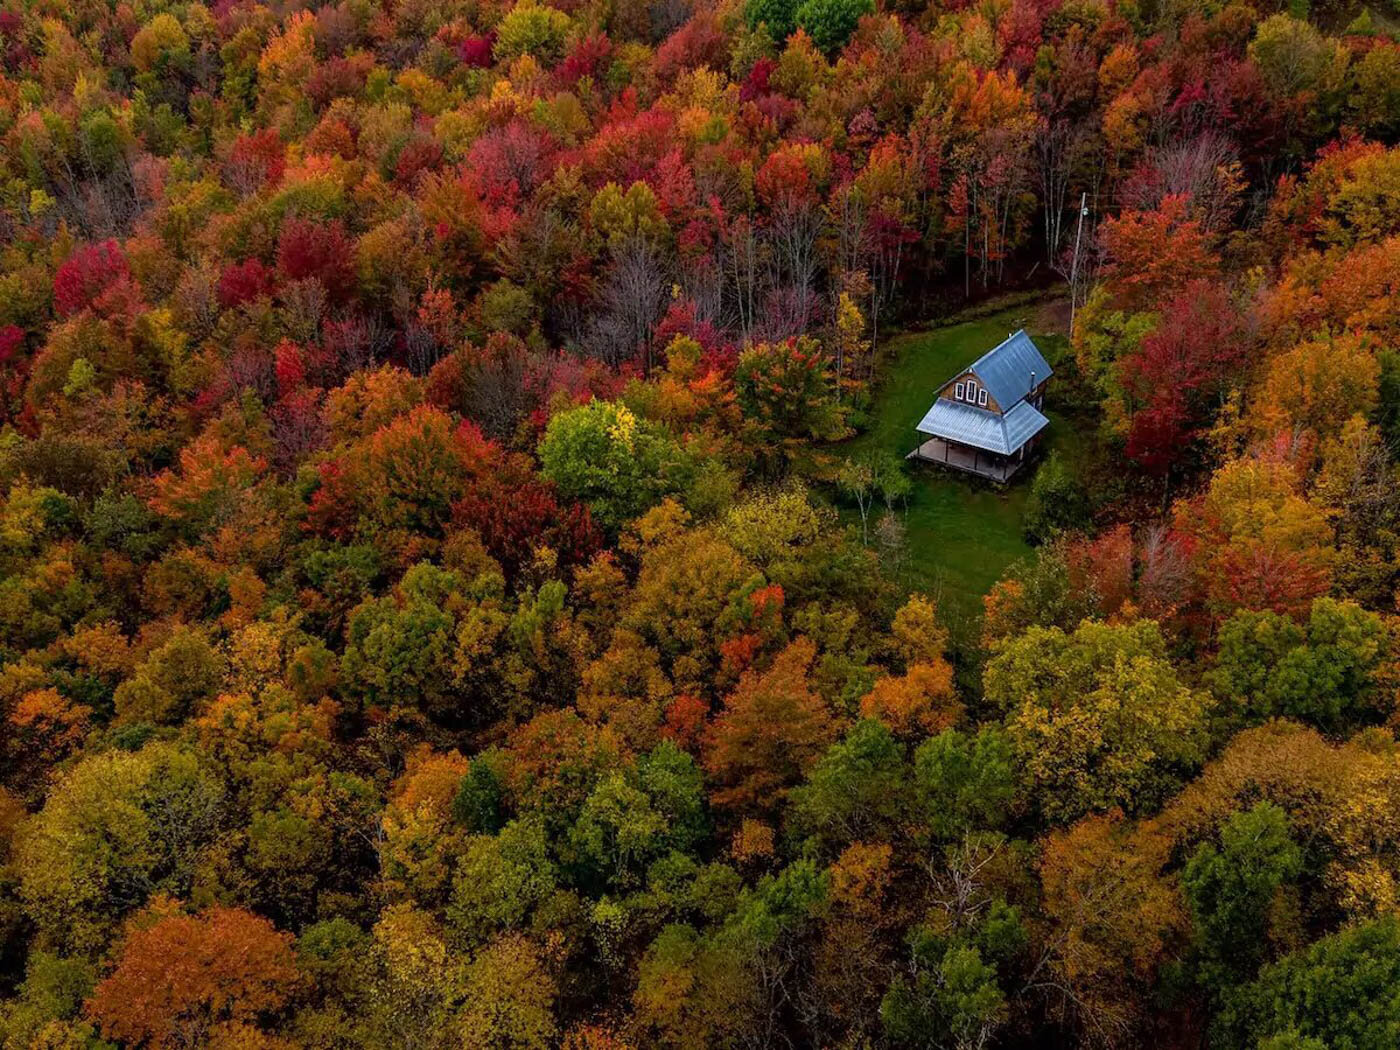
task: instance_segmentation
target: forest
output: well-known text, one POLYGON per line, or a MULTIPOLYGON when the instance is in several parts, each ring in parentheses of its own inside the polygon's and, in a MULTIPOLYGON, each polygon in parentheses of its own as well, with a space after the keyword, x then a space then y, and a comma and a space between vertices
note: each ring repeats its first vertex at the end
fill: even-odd
MULTIPOLYGON (((1395 0, 211 0, 0 0, 0 1050, 991 1050, 1024 1047, 1396 1050, 1400 1021, 1400 7, 1395 0), (909 515, 908 445, 869 440, 882 396, 899 387, 889 339, 1009 306, 1058 319, 1052 427, 1075 437, 1017 477, 1026 544, 958 628, 938 587, 912 585, 909 565, 953 539, 909 515)), ((1009 500, 972 479, 943 480, 971 499, 1009 500)))

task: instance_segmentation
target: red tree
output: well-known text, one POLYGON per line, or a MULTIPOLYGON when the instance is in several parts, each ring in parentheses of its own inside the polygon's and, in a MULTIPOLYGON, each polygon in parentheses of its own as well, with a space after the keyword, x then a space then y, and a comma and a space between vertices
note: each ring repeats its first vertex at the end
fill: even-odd
POLYGON ((169 915, 131 933, 123 945, 114 971, 98 985, 86 1007, 106 1037, 155 1050, 203 1045, 209 1030, 222 1023, 248 1024, 285 1005, 298 979, 290 934, 277 932, 269 921, 238 908, 216 907, 199 916, 169 915))
POLYGON ((1195 220, 1189 217, 1188 202, 1184 196, 1167 196, 1159 208, 1151 211, 1129 211, 1105 221, 1102 232, 1103 245, 1107 256, 1104 277, 1114 295, 1129 309, 1148 307, 1193 280, 1213 276, 1219 263, 1210 247, 1208 238, 1195 220))
POLYGON ((1240 379, 1249 359, 1250 338, 1239 312, 1222 285, 1203 280, 1192 280, 1163 307, 1161 324, 1120 365, 1120 379, 1131 403, 1139 406, 1131 420, 1127 451, 1130 456, 1153 473, 1162 473, 1176 465, 1183 453, 1211 423, 1225 393, 1240 379))
POLYGON ((55 307, 62 316, 70 316, 90 306, 113 285, 130 277, 129 265, 117 241, 111 238, 103 242, 79 247, 56 271, 53 288, 55 307))
POLYGON ((273 271, 256 258, 250 258, 242 262, 230 264, 220 276, 217 291, 218 300, 222 308, 231 309, 271 292, 275 286, 275 276, 273 271))
POLYGON ((353 246, 346 235, 342 224, 337 220, 327 224, 319 224, 307 219, 291 218, 283 225, 279 238, 277 258, 279 270, 290 280, 319 279, 332 298, 339 300, 347 296, 354 286, 353 246))
POLYGON ((242 135, 235 141, 230 153, 227 169, 228 179, 235 187, 246 192, 253 192, 268 186, 276 186, 281 180, 285 170, 285 149, 275 129, 265 128, 254 133, 242 135))

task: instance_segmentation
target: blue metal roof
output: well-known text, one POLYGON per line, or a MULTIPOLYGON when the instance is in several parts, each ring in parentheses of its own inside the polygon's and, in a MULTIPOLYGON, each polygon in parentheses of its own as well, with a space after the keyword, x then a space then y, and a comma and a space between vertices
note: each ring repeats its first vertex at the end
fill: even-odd
POLYGON ((1052 369, 1023 328, 1012 334, 1003 342, 986 353, 968 368, 985 385, 996 402, 1006 411, 1025 397, 1037 385, 1052 376, 1052 369))
POLYGON ((1012 455, 1048 423, 1048 419, 1027 401, 1022 400, 1004 415, 945 398, 938 398, 916 428, 919 432, 1004 455, 1012 455))
POLYGON ((1003 424, 1009 449, 1013 452, 1021 447, 1050 422, 1031 402, 1022 400, 1003 416, 1003 424))

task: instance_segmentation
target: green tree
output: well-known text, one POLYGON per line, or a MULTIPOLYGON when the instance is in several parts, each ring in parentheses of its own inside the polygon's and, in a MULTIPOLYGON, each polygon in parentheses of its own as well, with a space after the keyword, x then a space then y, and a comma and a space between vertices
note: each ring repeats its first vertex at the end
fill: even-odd
POLYGON ((212 697, 222 684, 226 662, 201 631, 182 626, 176 629, 169 639, 146 658, 136 669, 132 677, 119 685, 113 699, 118 719, 124 722, 166 724, 178 723, 191 713, 197 704, 212 697))
POLYGON ((769 36, 780 45, 792 32, 796 24, 796 12, 799 0, 745 0, 744 15, 750 29, 756 29, 761 25, 766 26, 769 36))
POLYGON ((830 55, 843 48, 857 27, 860 18, 875 13, 874 0, 802 0, 795 12, 795 23, 809 34, 818 48, 830 55))
POLYGON ((1221 627, 1215 664, 1207 679, 1224 704, 1237 705, 1244 720, 1254 723, 1281 716, 1304 720, 1324 730, 1335 730, 1370 715, 1376 675, 1387 652, 1387 632, 1379 617, 1351 602, 1319 597, 1313 602, 1306 625, 1271 611, 1238 611, 1221 627))
POLYGON ((753 430, 753 445, 771 470, 781 471, 812 442, 834 441, 849 433, 824 354, 816 340, 806 337, 793 340, 755 345, 742 352, 733 377, 738 403, 753 430))
MULTIPOLYGON (((1376 138, 1394 141, 1394 136, 1400 129, 1400 48, 1391 44, 1382 44, 1367 50, 1355 67, 1355 88, 1349 100, 1357 122, 1363 132, 1376 138)), ((1363 16, 1369 16, 1369 9, 1363 9, 1363 16)))
POLYGON ((346 651, 342 664, 347 690, 368 702, 385 706, 418 706, 429 713, 441 716, 468 714, 456 710, 456 694, 453 689, 453 663, 457 622, 454 614, 444 607, 450 595, 463 587, 456 575, 425 562, 411 568, 402 578, 395 596, 366 600, 349 617, 346 651))
POLYGON ((80 957, 66 957, 35 949, 28 958, 23 979, 15 996, 0 1007, 0 1045, 17 1050, 38 1045, 37 1036, 50 1022, 73 1020, 80 1015, 84 1003, 96 985, 97 975, 92 963, 80 957))
POLYGON ((895 505, 906 499, 913 486, 903 469, 903 462, 891 453, 868 453, 848 458, 842 462, 836 477, 837 486, 843 495, 855 502, 860 513, 862 526, 862 541, 868 544, 868 519, 876 500, 883 500, 888 510, 893 510, 895 505))
POLYGON ((1090 523, 1089 502, 1084 486, 1066 466, 1058 452, 1053 451, 1036 472, 1024 514, 1023 531, 1028 541, 1041 544, 1063 532, 1082 529, 1090 523))
POLYGON ((1099 598, 1091 581, 1072 580, 1064 541, 1052 541, 1038 548, 1032 557, 1015 562, 984 600, 986 612, 983 625, 983 644, 995 650, 1008 638, 1031 626, 1056 627, 1071 631, 1098 608, 1099 598))
POLYGON ((1012 739, 999 727, 987 726, 972 737, 956 730, 946 730, 921 744, 914 754, 912 786, 919 810, 933 838, 953 841, 974 830, 987 830, 1001 828, 1010 817, 1017 787, 1016 764, 1012 739))
POLYGON ((1292 841, 1286 813, 1270 802, 1261 802, 1248 811, 1235 813, 1222 828, 1219 847, 1204 842, 1191 857, 1181 875, 1182 886, 1191 909, 1202 957, 1202 980, 1215 989, 1252 975, 1267 951, 1270 918, 1276 906, 1279 892, 1298 876, 1302 867, 1302 850, 1292 841))
POLYGON ((453 818, 473 833, 493 834, 500 830, 505 799, 505 775, 504 760, 498 751, 481 752, 473 758, 453 800, 452 810, 453 818))
POLYGON ((113 751, 86 757, 57 782, 20 845, 17 857, 21 895, 32 920, 53 942, 85 949, 101 948, 113 927, 156 891, 181 896, 189 893, 202 853, 217 833, 225 794, 219 780, 192 754, 167 743, 151 743, 136 753, 113 751))
POLYGON ((620 403, 595 400, 552 417, 539 447, 542 472, 567 497, 587 503, 599 523, 614 531, 668 496, 684 491, 694 473, 694 461, 665 428, 641 419, 620 403))
POLYGON ((557 871, 551 860, 544 830, 537 820, 523 820, 510 822, 496 835, 477 835, 469 840, 457 865, 451 902, 447 914, 452 927, 471 944, 483 943, 499 932, 524 926, 533 911, 557 886, 557 871))
POLYGON ((1318 1046, 1356 1050, 1379 1050, 1400 1045, 1400 921, 1392 914, 1341 930, 1265 968, 1256 980, 1231 995, 1216 1024, 1214 1044, 1244 1050, 1258 1046, 1297 1048, 1318 1046))
POLYGON ((791 793, 791 820, 798 831, 818 835, 827 844, 837 849, 854 842, 886 838, 904 811, 908 770, 903 747, 884 724, 871 718, 858 722, 843 739, 832 745, 811 770, 805 783, 791 793))
POLYGON ((692 756, 667 739, 639 758, 637 764, 637 777, 639 786, 649 799, 652 807, 665 821, 664 841, 669 848, 686 851, 696 848, 704 839, 709 829, 709 821, 705 806, 703 774, 692 756))
POLYGON ((570 840, 582 859, 612 883, 625 884, 634 881, 641 867, 664 849, 665 818, 652 806, 650 798, 618 770, 605 778, 588 797, 572 830, 570 840))
POLYGON ((910 973, 896 975, 881 1004, 880 1015, 886 1031, 898 1044, 934 1050, 963 1050, 984 1045, 1007 1016, 1006 996, 998 983, 996 969, 985 961, 976 946, 952 943, 919 929, 912 935, 910 973))

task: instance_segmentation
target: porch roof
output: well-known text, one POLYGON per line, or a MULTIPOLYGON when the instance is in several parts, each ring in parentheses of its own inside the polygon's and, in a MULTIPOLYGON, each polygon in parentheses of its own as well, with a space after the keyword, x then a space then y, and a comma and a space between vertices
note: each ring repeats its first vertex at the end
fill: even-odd
POLYGON ((1028 401, 1020 401, 1003 415, 945 398, 938 398, 916 427, 917 432, 1002 455, 1012 455, 1049 423, 1048 419, 1028 401))

